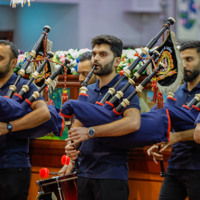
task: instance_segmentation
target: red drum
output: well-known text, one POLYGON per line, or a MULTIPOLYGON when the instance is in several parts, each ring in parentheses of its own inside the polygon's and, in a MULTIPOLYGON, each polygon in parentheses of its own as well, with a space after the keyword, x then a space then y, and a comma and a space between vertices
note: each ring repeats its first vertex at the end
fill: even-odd
POLYGON ((41 180, 36 182, 37 185, 39 189, 37 199, 40 200, 77 200, 77 175, 75 174, 70 174, 68 175, 52 177, 51 179, 41 180))

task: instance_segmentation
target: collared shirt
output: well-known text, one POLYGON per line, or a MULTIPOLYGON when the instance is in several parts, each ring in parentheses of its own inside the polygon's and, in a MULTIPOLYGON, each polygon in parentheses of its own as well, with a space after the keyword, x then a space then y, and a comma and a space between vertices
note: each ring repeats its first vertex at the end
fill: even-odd
MULTIPOLYGON (((116 149, 107 146, 97 138, 92 138, 88 140, 83 142, 82 143, 80 149, 81 153, 80 154, 80 169, 81 173, 77 176, 79 176, 90 178, 105 179, 115 179, 128 180, 128 150, 116 149)), ((101 88, 99 88, 99 80, 94 84, 88 86, 88 96, 89 94, 88 102, 93 103, 93 105, 96 101, 100 101, 104 96, 110 87, 111 87, 120 79, 120 75, 116 75, 114 79, 109 83, 101 88)), ((139 109, 139 103, 138 98, 136 95, 131 101, 129 106, 126 108, 135 108, 139 109)), ((127 97, 135 90, 133 86, 130 86, 123 96, 127 97)), ((117 91, 123 87, 128 81, 124 80, 119 83, 115 91, 117 91)), ((92 114, 91 112, 87 114, 92 114)))
MULTIPOLYGON (((19 139, 12 136, 12 134, 7 134, 3 136, 0 136, 1 144, 3 145, 0 149, 0 168, 5 168, 24 167, 30 167, 29 154, 28 156, 29 150, 29 139, 19 139)), ((13 74, 9 80, 0 88, 0 95, 5 97, 7 93, 10 85, 13 85, 16 79, 16 74, 13 74)), ((33 91, 37 91, 37 87, 33 84, 31 84, 29 90, 24 96, 24 98, 28 98, 32 95, 33 91)), ((21 78, 18 84, 17 85, 17 92, 19 92, 22 86, 23 85, 24 85, 29 81, 22 78, 21 78)), ((40 97, 36 100, 39 100, 44 99, 40 97)))
MULTIPOLYGON (((198 144, 193 141, 186 141, 184 142, 180 142, 173 145, 170 159, 168 161, 168 168, 173 169, 183 169, 196 170, 200 170, 200 144, 198 144)), ((185 104, 186 105, 194 98, 195 94, 200 93, 200 83, 190 91, 188 91, 186 82, 175 92, 176 103, 177 104, 175 105, 180 107, 185 104)))

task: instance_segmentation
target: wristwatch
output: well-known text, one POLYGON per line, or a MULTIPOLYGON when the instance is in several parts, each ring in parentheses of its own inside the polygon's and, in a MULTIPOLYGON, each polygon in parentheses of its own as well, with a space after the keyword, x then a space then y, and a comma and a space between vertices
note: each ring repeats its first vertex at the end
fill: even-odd
POLYGON ((89 127, 88 132, 89 137, 92 138, 95 136, 95 129, 94 131, 93 127, 89 127))
POLYGON ((10 132, 11 132, 13 127, 12 126, 8 121, 7 126, 7 128, 10 134, 10 132))

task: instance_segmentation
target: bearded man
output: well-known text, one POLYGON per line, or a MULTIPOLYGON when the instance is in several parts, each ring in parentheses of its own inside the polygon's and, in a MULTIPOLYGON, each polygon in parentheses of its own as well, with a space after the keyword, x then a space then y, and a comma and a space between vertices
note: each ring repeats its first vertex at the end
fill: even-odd
MULTIPOLYGON (((110 123, 91 127, 82 127, 82 124, 76 118, 73 127, 69 131, 69 137, 67 141, 75 140, 73 144, 68 144, 65 149, 66 154, 73 160, 75 159, 80 152, 79 158, 80 164, 80 172, 78 175, 78 200, 128 200, 129 193, 128 180, 128 150, 116 149, 106 146, 95 137, 113 137, 125 135, 138 130, 140 127, 141 120, 139 103, 137 95, 130 102, 123 113, 123 118, 110 123), (82 142, 79 150, 73 149, 75 144, 82 142)), ((101 35, 96 37, 92 41, 92 65, 95 66, 94 74, 98 76, 97 82, 88 86, 88 102, 95 104, 96 100, 100 102, 110 87, 112 87, 120 79, 120 75, 116 73, 116 69, 120 62, 123 48, 122 41, 117 37, 110 35, 101 35)), ((135 88, 131 85, 124 94, 124 99, 134 92, 135 88)), ((124 80, 117 85, 116 91, 120 89, 128 82, 124 80)))
MULTIPOLYGON (((183 200, 187 197, 191 200, 195 200, 200 199, 199 185, 200 183, 200 145, 192 141, 182 141, 172 145, 171 156, 168 161, 168 165, 166 175, 163 181, 159 196, 159 200, 183 200)), ((194 98, 195 94, 200 93, 200 41, 190 41, 180 44, 180 50, 183 63, 184 75, 184 82, 175 93, 176 102, 176 106, 180 107, 185 104, 186 105, 194 98)), ((158 147, 155 145, 148 150, 148 154, 153 156, 154 161, 157 162, 156 160, 163 160, 163 155, 157 153, 158 147)), ((195 136, 193 132, 192 135, 195 136)))

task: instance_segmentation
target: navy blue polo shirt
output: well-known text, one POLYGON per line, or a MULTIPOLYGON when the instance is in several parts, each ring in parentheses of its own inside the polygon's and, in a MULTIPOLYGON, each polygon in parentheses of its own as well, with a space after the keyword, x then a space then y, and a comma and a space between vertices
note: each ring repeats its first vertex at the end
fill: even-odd
MULTIPOLYGON (((82 142, 80 149, 81 153, 80 154, 80 169, 81 173, 78 176, 90 178, 105 179, 115 179, 128 180, 128 150, 115 149, 108 147, 102 142, 97 138, 93 138, 86 141, 82 142)), ((99 80, 94 84, 88 86, 88 93, 89 97, 88 102, 93 103, 93 105, 96 101, 100 101, 104 96, 110 87, 112 87, 120 78, 119 73, 110 83, 106 85, 99 89, 99 80)), ((126 108, 135 108, 140 109, 139 104, 138 98, 136 95, 131 101, 129 106, 126 108)), ((131 85, 125 93, 124 97, 129 96, 135 89, 131 85)), ((127 82, 126 80, 122 80, 115 90, 121 89, 127 82)), ((91 112, 87 114, 92 114, 91 112)))
MULTIPOLYGON (((3 168, 26 167, 30 167, 29 154, 28 156, 29 150, 29 139, 19 139, 15 137, 12 136, 12 134, 7 134, 5 135, 0 137, 3 137, 1 143, 3 140, 3 148, 0 149, 0 169, 3 168)), ((13 85, 16 79, 16 74, 13 74, 9 80, 0 88, 0 95, 4 97, 7 93, 10 85, 13 85)), ((30 85, 30 89, 24 96, 24 98, 28 98, 32 95, 33 91, 37 91, 37 87, 33 84, 30 85)), ((22 86, 23 85, 24 85, 29 81, 22 78, 21 78, 18 84, 17 85, 17 92, 19 92, 22 86)), ((41 97, 40 97, 36 100, 40 100, 43 98, 41 97)))
MULTIPOLYGON (((193 141, 183 141, 185 142, 180 142, 173 145, 172 147, 171 156, 169 160, 168 161, 168 168, 173 169, 183 169, 196 170, 200 170, 200 144, 198 144, 193 141)), ((200 83, 191 91, 189 92, 187 88, 187 84, 185 83, 175 92, 176 104, 176 105, 181 107, 183 104, 187 104, 192 100, 195 95, 195 94, 200 93, 200 83)))

